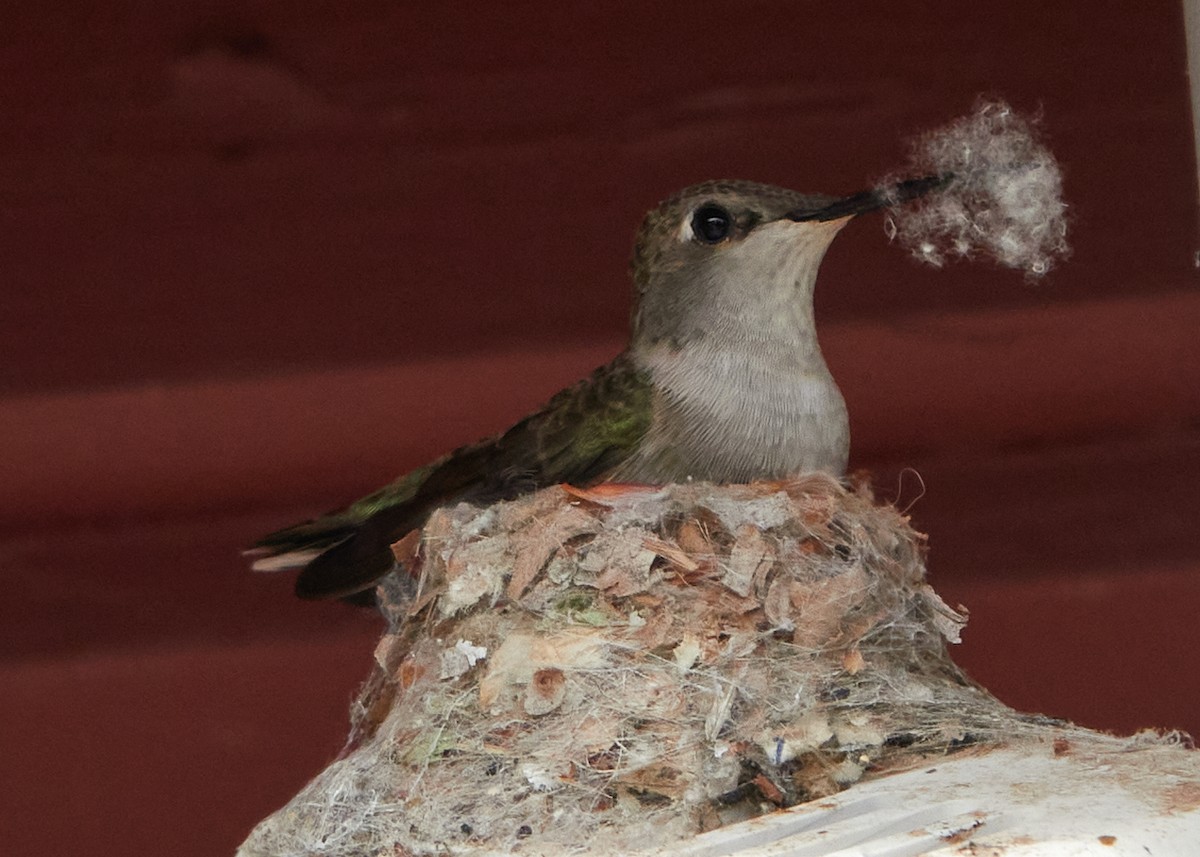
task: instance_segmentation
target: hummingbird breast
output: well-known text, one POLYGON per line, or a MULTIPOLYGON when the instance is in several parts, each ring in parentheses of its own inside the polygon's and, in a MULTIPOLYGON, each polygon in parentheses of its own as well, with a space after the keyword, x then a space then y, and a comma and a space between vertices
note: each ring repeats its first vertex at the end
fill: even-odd
POLYGON ((649 429, 638 449, 612 477, 650 482, 693 480, 732 482, 781 478, 816 469, 841 476, 848 458, 849 434, 845 402, 822 357, 817 336, 812 297, 823 253, 845 221, 813 224, 782 219, 760 224, 742 238, 699 249, 691 241, 669 246, 685 255, 680 265, 654 267, 638 302, 630 352, 653 383, 654 407, 649 429))
POLYGON ((630 481, 661 482, 691 479, 719 482, 738 482, 785 477, 817 469, 838 476, 844 474, 849 450, 848 418, 843 397, 816 348, 782 349, 711 347, 699 343, 681 351, 658 350, 643 355, 643 365, 652 375, 657 393, 652 423, 642 447, 613 477, 630 481))

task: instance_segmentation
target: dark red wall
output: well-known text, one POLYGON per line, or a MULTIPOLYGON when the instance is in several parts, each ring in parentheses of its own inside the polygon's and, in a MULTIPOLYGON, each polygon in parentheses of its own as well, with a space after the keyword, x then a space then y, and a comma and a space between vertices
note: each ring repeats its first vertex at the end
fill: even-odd
POLYGON ((710 177, 743 177, 829 192, 856 191, 903 162, 906 137, 966 112, 981 93, 1038 113, 1065 169, 1074 257, 1038 286, 982 265, 922 268, 887 243, 878 217, 849 228, 827 256, 817 299, 824 345, 852 409, 854 460, 930 534, 934 584, 972 612, 959 660, 1006 702, 1103 728, 1178 727, 1199 731, 1200 375, 1197 202, 1181 9, 1178 3, 874 2, 618 3, 125 2, 18 4, 0 14, 0 582, 0 840, 15 853, 229 853, 254 822, 283 802, 339 749, 349 698, 369 667, 378 621, 339 605, 294 602, 287 578, 250 576, 236 551, 258 533, 335 505, 453 445, 498 429, 620 348, 628 304, 625 263, 640 214, 676 187, 710 177))

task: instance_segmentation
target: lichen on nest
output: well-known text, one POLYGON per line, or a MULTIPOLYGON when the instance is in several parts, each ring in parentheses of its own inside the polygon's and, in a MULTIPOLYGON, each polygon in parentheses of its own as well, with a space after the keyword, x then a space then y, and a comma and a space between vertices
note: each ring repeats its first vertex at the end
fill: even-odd
POLYGON ((966 622, 925 583, 924 539, 899 511, 824 475, 749 485, 604 486, 580 491, 563 485, 481 509, 465 504, 435 512, 423 530, 394 546, 403 571, 388 577, 378 593, 391 627, 377 648, 375 671, 353 708, 353 736, 345 754, 246 841, 241 855, 522 854, 615 853, 655 847, 770 810, 830 794, 874 773, 980 742, 999 742, 1037 721, 1006 709, 957 670, 945 651, 966 622))

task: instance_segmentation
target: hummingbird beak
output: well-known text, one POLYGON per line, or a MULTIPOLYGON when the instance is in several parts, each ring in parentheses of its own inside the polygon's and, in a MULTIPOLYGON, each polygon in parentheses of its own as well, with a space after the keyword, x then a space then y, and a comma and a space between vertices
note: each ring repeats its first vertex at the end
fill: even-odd
POLYGON ((846 219, 884 207, 890 207, 916 199, 928 193, 945 187, 953 178, 952 173, 906 180, 884 188, 875 188, 844 197, 822 207, 814 209, 797 209, 785 214, 783 218, 798 222, 813 221, 821 222, 846 219))

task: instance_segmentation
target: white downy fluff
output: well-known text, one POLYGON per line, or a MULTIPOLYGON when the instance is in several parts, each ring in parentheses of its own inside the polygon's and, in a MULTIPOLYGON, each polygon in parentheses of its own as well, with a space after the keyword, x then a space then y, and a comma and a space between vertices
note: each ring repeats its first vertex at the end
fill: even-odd
MULTIPOLYGON (((1003 266, 1024 270, 1029 277, 1040 277, 1068 253, 1066 206, 1062 198, 1062 171, 1048 148, 1038 139, 1036 121, 1021 116, 1003 102, 983 102, 969 115, 916 139, 906 175, 943 175, 951 178, 944 188, 890 211, 887 232, 922 261, 940 267, 949 259, 987 255, 1003 266)), ((893 175, 879 185, 884 189, 895 186, 897 179, 893 175)))

